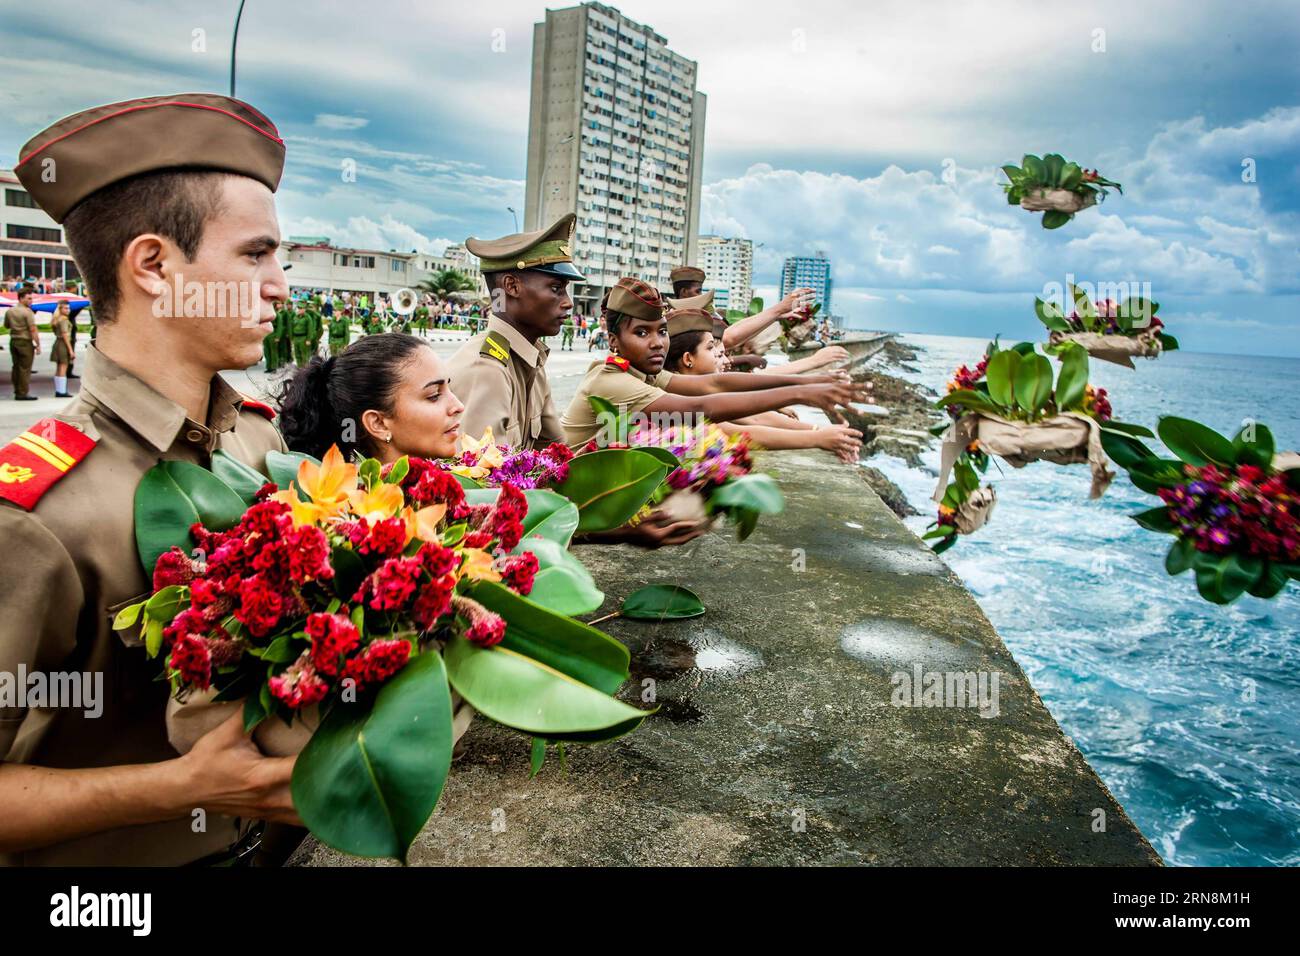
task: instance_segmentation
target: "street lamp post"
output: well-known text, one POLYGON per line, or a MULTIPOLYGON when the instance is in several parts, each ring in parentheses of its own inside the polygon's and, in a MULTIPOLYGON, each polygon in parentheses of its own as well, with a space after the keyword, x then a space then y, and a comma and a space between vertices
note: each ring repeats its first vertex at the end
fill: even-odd
POLYGON ((512 215, 514 219, 514 224, 516 233, 520 232, 519 231, 518 222, 516 210, 512 207, 507 206, 507 209, 512 215))
POLYGON ((239 28, 245 3, 245 0, 240 0, 232 38, 230 69, 230 96, 235 98, 236 88, 236 53, 239 28))

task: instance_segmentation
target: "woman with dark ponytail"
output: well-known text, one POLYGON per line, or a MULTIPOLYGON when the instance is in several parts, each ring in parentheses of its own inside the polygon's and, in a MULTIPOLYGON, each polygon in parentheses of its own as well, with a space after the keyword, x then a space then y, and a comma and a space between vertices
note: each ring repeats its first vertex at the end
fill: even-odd
POLYGON ((335 357, 316 356, 287 381, 280 397, 282 434, 289 448, 320 458, 335 444, 347 459, 357 453, 389 463, 405 455, 435 459, 455 456, 464 406, 451 391, 446 365, 424 339, 404 333, 384 333, 362 337, 335 357))

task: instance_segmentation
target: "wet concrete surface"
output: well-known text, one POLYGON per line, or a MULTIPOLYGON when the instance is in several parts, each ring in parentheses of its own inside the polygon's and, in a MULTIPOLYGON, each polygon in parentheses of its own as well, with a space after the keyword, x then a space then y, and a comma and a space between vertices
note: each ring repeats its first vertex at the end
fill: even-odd
MULTIPOLYGON (((1159 858, 1052 718, 962 583, 912 535, 851 470, 821 455, 788 452, 759 459, 786 491, 787 514, 763 520, 750 540, 739 544, 726 526, 683 548, 644 553, 624 546, 577 549, 609 598, 597 616, 613 612, 626 594, 649 583, 682 583, 698 591, 708 610, 699 618, 659 623, 612 619, 600 625, 632 650, 632 677, 622 694, 632 703, 652 694, 660 709, 638 731, 613 743, 569 749, 566 771, 552 755, 536 780, 529 778, 527 739, 480 720, 466 736, 467 754, 455 764, 438 809, 411 852, 414 865, 826 865, 1159 864, 1159 858), (926 706, 922 693, 899 695, 900 680, 935 672, 998 676, 995 709, 949 696, 945 706, 926 706)), ((307 846, 298 859, 310 865, 360 864, 325 847, 307 846)))

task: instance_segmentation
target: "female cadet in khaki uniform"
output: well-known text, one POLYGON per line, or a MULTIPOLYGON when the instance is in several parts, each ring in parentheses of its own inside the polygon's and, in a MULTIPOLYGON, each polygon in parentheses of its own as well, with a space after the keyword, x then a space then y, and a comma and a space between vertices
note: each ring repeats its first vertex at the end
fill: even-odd
POLYGON ((72 323, 67 302, 58 302, 52 317, 51 329, 54 340, 51 352, 51 359, 55 364, 56 368, 54 377, 56 398, 71 398, 67 391, 68 383, 67 377, 73 353, 71 337, 72 323))

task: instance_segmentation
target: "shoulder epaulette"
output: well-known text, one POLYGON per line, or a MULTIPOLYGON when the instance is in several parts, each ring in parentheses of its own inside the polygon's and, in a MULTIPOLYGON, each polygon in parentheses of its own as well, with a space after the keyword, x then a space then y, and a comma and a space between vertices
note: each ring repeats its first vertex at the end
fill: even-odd
POLYGON ((71 424, 47 417, 33 425, 0 450, 0 496, 30 511, 44 494, 90 453, 97 443, 71 424))
POLYGON ((480 354, 487 355, 503 364, 508 364, 510 353, 509 343, 505 337, 497 332, 489 332, 486 337, 480 350, 480 354))
POLYGON ((243 397, 240 408, 257 412, 269 421, 273 421, 276 416, 276 412, 273 407, 262 402, 243 397))
POLYGON ((617 369, 625 372, 629 370, 630 366, 630 361, 621 356, 613 355, 608 355, 605 360, 605 366, 617 369))

